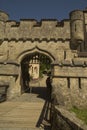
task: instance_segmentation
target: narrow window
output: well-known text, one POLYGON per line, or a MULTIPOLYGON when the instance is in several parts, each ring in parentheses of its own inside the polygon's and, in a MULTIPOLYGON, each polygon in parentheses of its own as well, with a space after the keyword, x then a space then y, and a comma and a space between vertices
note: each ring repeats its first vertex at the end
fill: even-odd
POLYGON ((81 90, 81 78, 79 78, 78 81, 78 85, 81 90))
POLYGON ((77 29, 76 24, 75 23, 75 33, 77 29))
POLYGON ((32 67, 32 74, 33 72, 33 65, 32 67))
POLYGON ((68 89, 69 87, 70 89, 70 78, 67 78, 68 89))
POLYGON ((64 51, 64 59, 66 59, 66 51, 64 51))

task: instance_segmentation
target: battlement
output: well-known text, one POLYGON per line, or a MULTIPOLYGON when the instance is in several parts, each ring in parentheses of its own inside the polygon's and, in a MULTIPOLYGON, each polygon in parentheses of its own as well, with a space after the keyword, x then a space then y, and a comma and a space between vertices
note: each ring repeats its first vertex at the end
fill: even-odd
POLYGON ((0 40, 8 39, 9 40, 15 39, 16 40, 22 39, 23 41, 29 39, 32 41, 36 40, 41 41, 44 39, 46 39, 46 41, 52 40, 57 41, 59 40, 66 41, 67 39, 70 40, 72 50, 73 49, 77 49, 80 44, 85 41, 85 37, 84 36, 86 30, 87 32, 87 9, 83 10, 75 10, 71 12, 70 11, 69 17, 70 17, 69 19, 65 19, 61 21, 59 21, 56 19, 43 19, 40 21, 38 21, 34 19, 20 19, 20 21, 19 22, 12 20, 10 20, 8 19, 9 15, 2 11, 0 11, 0 19, 1 17, 0 26, 0 40))
MULTIPOLYGON (((20 22, 12 21, 6 21, 5 26, 5 33, 3 30, 4 35, 4 39, 30 39, 34 40, 35 39, 46 39, 50 40, 48 39, 53 39, 58 40, 56 39, 61 39, 65 40, 66 39, 70 39, 70 31, 69 20, 66 20, 59 22, 57 20, 51 19, 46 19, 42 20, 39 22, 33 19, 21 19, 20 22)), ((1 36, 0 38, 1 40, 3 36, 1 36)))
POLYGON ((14 27, 19 26, 17 27, 23 26, 24 27, 25 26, 26 28, 27 25, 33 27, 46 27, 44 26, 50 27, 48 26, 53 27, 62 27, 66 26, 67 23, 69 23, 69 19, 65 19, 61 21, 59 21, 56 19, 41 19, 41 21, 38 21, 34 19, 20 19, 20 22, 18 22, 10 20, 6 21, 6 24, 11 25, 11 27, 14 27))
POLYGON ((70 11, 70 16, 71 20, 83 20, 84 19, 83 16, 83 11, 79 10, 75 10, 71 12, 70 11))

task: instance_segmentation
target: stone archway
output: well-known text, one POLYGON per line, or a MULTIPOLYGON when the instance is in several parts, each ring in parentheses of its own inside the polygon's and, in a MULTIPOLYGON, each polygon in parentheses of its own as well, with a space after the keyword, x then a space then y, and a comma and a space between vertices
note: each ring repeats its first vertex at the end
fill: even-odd
POLYGON ((15 60, 17 61, 17 66, 18 64, 17 68, 17 72, 18 76, 17 74, 16 78, 11 76, 11 82, 13 83, 10 84, 11 88, 10 90, 11 90, 9 95, 10 95, 9 99, 12 98, 17 97, 15 96, 20 96, 23 92, 24 94, 23 88, 22 90, 23 84, 22 69, 21 64, 24 59, 26 59, 27 56, 31 56, 33 54, 37 53, 47 57, 52 61, 50 62, 54 62, 55 60, 55 59, 54 55, 49 53, 48 51, 37 48, 39 47, 34 47, 34 48, 23 51, 18 55, 17 56, 15 60))
POLYGON ((40 86, 40 82, 43 82, 41 84, 43 85, 41 86, 46 86, 46 79, 51 72, 51 67, 52 59, 49 58, 48 55, 46 55, 42 53, 35 51, 37 52, 30 53, 24 56, 24 57, 21 62, 21 74, 22 84, 21 89, 22 87, 22 92, 26 92, 26 90, 27 90, 31 87, 31 83, 33 83, 33 86, 34 84, 36 88, 37 85, 38 88, 38 83, 36 86, 36 82, 37 80, 39 83, 39 88, 40 86), (34 83, 35 82, 35 85, 34 83))
POLYGON ((29 55, 33 53, 37 53, 35 52, 43 54, 49 57, 52 61, 52 63, 55 59, 55 56, 46 50, 44 50, 36 46, 31 49, 26 50, 20 53, 16 58, 18 60, 19 64, 20 64, 22 60, 27 56, 25 55, 29 55))
POLYGON ((39 54, 47 56, 51 61, 52 62, 56 61, 55 60, 55 57, 50 53, 46 50, 43 50, 36 46, 34 48, 27 50, 24 51, 19 54, 16 58, 20 65, 19 70, 19 76, 17 82, 18 87, 20 92, 20 94, 24 92, 23 87, 23 82, 22 73, 21 64, 24 59, 26 59, 26 57, 36 53, 40 53, 39 54))
POLYGON ((55 61, 55 56, 51 53, 50 53, 46 50, 45 49, 43 50, 36 46, 34 48, 25 50, 24 51, 20 51, 22 52, 18 54, 15 60, 16 60, 19 65, 18 66, 18 75, 16 79, 14 79, 14 86, 15 86, 14 88, 12 83, 12 85, 11 94, 12 92, 12 97, 11 98, 18 96, 20 96, 23 92, 24 94, 23 81, 22 73, 21 62, 25 59, 26 59, 27 56, 31 56, 33 54, 37 53, 43 55, 44 55, 50 59, 52 63, 53 62, 55 61), (15 92, 14 90, 15 88, 15 92))

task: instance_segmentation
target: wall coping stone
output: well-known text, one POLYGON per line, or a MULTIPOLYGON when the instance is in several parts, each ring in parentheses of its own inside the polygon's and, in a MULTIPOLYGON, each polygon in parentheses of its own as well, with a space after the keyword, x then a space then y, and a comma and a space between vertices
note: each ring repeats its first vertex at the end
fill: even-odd
POLYGON ((87 125, 81 120, 77 118, 75 113, 73 112, 69 112, 68 109, 67 111, 65 107, 61 106, 55 106, 55 109, 57 113, 64 117, 67 122, 69 123, 70 122, 78 127, 78 129, 85 130, 87 130, 87 125))

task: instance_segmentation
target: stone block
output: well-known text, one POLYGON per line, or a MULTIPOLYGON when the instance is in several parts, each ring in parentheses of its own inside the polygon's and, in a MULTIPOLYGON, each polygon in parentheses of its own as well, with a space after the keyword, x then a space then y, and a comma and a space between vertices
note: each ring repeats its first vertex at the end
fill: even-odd
POLYGON ((73 64, 76 66, 84 66, 84 64, 85 66, 84 61, 78 60, 73 60, 73 64))
POLYGON ((87 77, 87 67, 81 67, 75 66, 77 67, 73 66, 69 67, 71 66, 54 66, 54 78, 55 76, 58 77, 87 77))
POLYGON ((65 60, 61 62, 63 63, 62 64, 65 66, 71 66, 72 64, 70 60, 65 60))
POLYGON ((0 67, 0 75, 12 75, 17 76, 18 74, 18 66, 13 65, 9 64, 6 63, 8 62, 4 62, 4 64, 1 64, 0 67))

